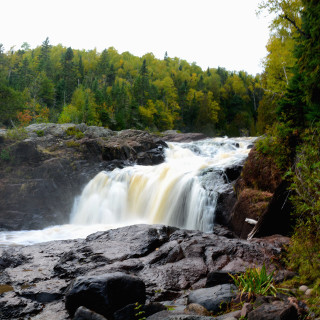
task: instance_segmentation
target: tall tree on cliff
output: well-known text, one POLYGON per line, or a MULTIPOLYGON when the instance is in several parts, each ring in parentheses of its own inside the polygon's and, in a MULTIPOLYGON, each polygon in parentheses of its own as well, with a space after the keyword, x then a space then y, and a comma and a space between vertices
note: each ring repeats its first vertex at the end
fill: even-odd
POLYGON ((294 69, 294 75, 289 83, 287 91, 280 103, 278 112, 282 121, 291 121, 291 125, 295 127, 304 127, 312 122, 320 120, 320 2, 315 0, 303 0, 302 2, 304 7, 302 11, 302 25, 299 31, 299 35, 296 40, 295 55, 297 59, 297 63, 294 69))

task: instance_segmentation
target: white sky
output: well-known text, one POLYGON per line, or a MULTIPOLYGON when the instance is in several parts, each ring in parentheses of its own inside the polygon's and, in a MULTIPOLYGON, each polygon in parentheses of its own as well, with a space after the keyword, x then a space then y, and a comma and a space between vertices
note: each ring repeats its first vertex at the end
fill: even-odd
POLYGON ((261 16, 257 17, 255 13, 260 0, 117 0, 0 0, 0 41, 4 46, 6 51, 15 44, 15 49, 19 49, 23 42, 28 42, 32 48, 40 45, 48 35, 51 44, 56 45, 60 43, 66 47, 89 50, 96 48, 100 52, 105 48, 113 47, 120 53, 127 51, 139 57, 151 51, 157 58, 163 59, 165 52, 171 57, 177 57, 197 64, 204 69, 208 67, 224 67, 228 70, 244 70, 251 74, 255 74, 262 71, 261 59, 266 56, 266 46, 269 36, 268 19, 261 16))

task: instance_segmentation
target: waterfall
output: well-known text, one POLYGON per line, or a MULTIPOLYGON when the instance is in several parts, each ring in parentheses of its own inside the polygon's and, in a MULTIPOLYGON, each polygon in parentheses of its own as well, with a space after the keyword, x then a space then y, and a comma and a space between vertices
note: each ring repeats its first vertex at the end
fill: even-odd
POLYGON ((225 187, 226 182, 221 173, 226 167, 238 164, 244 159, 249 151, 247 147, 252 139, 239 139, 218 138, 190 143, 169 143, 169 147, 166 151, 166 161, 158 166, 144 166, 138 165, 121 169, 116 169, 111 172, 101 172, 88 183, 80 198, 76 200, 71 217, 70 223, 83 225, 94 224, 132 224, 136 223, 163 224, 189 229, 195 229, 203 231, 211 231, 213 227, 214 215, 218 195, 225 187), (212 185, 207 189, 203 181, 208 180, 206 175, 213 172, 220 172, 220 174, 210 175, 213 180, 205 183, 212 185))
POLYGON ((229 185, 223 172, 227 168, 243 163, 247 156, 254 138, 215 138, 189 143, 168 143, 169 147, 166 151, 164 163, 154 166, 145 166, 137 165, 107 172, 103 171, 96 175, 85 187, 81 195, 75 199, 74 206, 70 218, 70 224, 50 227, 43 230, 0 232, 0 247, 4 246, 21 244, 26 245, 53 240, 83 238, 92 233, 137 223, 158 224, 164 224, 189 229, 211 231, 213 227, 215 210, 219 193, 223 192, 229 185))

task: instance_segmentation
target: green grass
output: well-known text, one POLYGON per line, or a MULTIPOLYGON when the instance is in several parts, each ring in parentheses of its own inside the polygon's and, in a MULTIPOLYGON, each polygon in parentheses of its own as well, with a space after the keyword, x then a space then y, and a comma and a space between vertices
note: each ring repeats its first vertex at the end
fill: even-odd
POLYGON ((274 284, 273 276, 274 272, 269 274, 267 273, 265 265, 263 265, 262 268, 249 268, 243 273, 239 275, 230 275, 233 279, 235 284, 239 289, 242 295, 247 294, 249 299, 256 296, 260 295, 264 296, 271 295, 276 296, 277 291, 278 291, 274 284))

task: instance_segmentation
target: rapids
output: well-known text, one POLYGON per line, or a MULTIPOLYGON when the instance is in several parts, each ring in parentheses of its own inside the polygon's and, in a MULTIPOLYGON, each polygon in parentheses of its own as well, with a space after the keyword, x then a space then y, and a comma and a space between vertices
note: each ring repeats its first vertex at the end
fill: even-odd
POLYGON ((15 245, 21 244, 26 245, 53 240, 83 238, 94 232, 138 223, 157 224, 163 224, 208 232, 212 231, 218 194, 229 186, 223 173, 224 169, 243 163, 247 156, 254 138, 213 138, 189 143, 168 143, 169 147, 166 151, 166 159, 164 163, 154 166, 147 166, 137 165, 107 172, 101 172, 92 179, 85 187, 81 195, 75 199, 74 206, 70 216, 70 224, 50 227, 43 230, 0 232, 0 246, 15 245))

